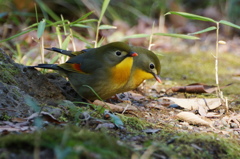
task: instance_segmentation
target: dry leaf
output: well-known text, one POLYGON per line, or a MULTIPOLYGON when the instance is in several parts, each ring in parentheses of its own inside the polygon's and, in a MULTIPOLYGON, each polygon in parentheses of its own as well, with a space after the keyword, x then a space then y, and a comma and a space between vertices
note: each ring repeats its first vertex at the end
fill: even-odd
POLYGON ((179 86, 173 87, 171 88, 173 92, 180 92, 195 93, 211 93, 215 91, 216 91, 217 87, 215 86, 206 85, 198 83, 194 83, 186 86, 179 86))
POLYGON ((182 112, 178 114, 177 115, 178 118, 191 124, 203 125, 210 126, 210 123, 204 120, 198 116, 193 113, 189 112, 182 112))
POLYGON ((9 126, 0 126, 0 133, 4 132, 5 131, 10 132, 14 131, 15 132, 19 132, 20 128, 17 128, 9 126))
POLYGON ((140 158, 140 159, 144 159, 151 158, 152 155, 156 149, 156 146, 152 145, 150 145, 147 149, 142 155, 140 158))
POLYGON ((219 114, 212 112, 208 112, 210 113, 207 113, 205 117, 210 118, 217 118, 221 116, 221 114, 219 114))
POLYGON ((167 97, 163 97, 163 99, 172 101, 173 102, 181 107, 182 107, 189 110, 198 110, 200 106, 201 107, 204 107, 205 110, 211 110, 216 108, 220 106, 221 106, 221 99, 217 98, 206 98, 208 99, 202 98, 197 98, 191 99, 179 98, 167 97))
POLYGON ((42 111, 39 115, 38 111, 37 113, 34 113, 30 116, 26 118, 28 121, 32 120, 39 116, 41 117, 46 121, 51 122, 49 123, 61 124, 66 122, 62 122, 58 121, 54 116, 53 117, 50 113, 42 111))
POLYGON ((106 128, 111 129, 115 128, 115 125, 112 123, 101 123, 103 124, 98 124, 98 126, 94 129, 97 130, 98 130, 102 128, 106 128))
POLYGON ((141 130, 144 132, 148 134, 154 134, 162 130, 160 129, 144 129, 146 130, 141 130))
POLYGON ((109 103, 98 100, 96 100, 92 103, 95 105, 98 105, 103 107, 107 109, 109 109, 114 112, 118 112, 129 111, 137 111, 138 109, 136 107, 132 106, 128 106, 127 108, 116 105, 109 103))
POLYGON ((228 121, 228 125, 229 124, 232 122, 238 125, 239 129, 240 127, 240 114, 233 114, 229 117, 228 121))
POLYGON ((200 104, 198 108, 198 112, 201 116, 205 117, 207 114, 207 112, 206 107, 205 107, 201 105, 200 104))
POLYGON ((18 122, 16 123, 26 122, 28 120, 25 118, 12 118, 12 122, 18 122))
MULTIPOLYGON (((195 93, 212 93, 216 91, 217 89, 217 87, 212 85, 207 85, 199 83, 192 83, 194 84, 190 84, 186 86, 179 86, 173 87, 170 89, 174 92, 180 92, 195 93)), ((232 83, 225 86, 224 87, 232 85, 232 84, 232 83)), ((221 88, 223 88, 222 86, 221 88)))
POLYGON ((147 97, 145 96, 144 96, 138 93, 132 92, 131 93, 131 99, 136 100, 134 101, 139 101, 144 99, 147 97))

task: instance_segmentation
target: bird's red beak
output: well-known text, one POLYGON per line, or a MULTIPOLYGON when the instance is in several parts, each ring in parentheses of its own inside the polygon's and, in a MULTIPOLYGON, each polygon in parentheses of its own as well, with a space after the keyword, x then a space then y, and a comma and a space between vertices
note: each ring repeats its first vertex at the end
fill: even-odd
POLYGON ((159 76, 155 74, 154 73, 154 77, 159 83, 163 83, 162 82, 159 76))
POLYGON ((130 56, 134 57, 139 55, 137 54, 139 53, 134 52, 130 52, 130 56))

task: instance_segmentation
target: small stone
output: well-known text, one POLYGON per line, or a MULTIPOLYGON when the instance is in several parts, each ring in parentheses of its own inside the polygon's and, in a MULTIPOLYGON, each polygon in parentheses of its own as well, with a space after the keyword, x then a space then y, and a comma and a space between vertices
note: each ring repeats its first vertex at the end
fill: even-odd
POLYGON ((238 125, 235 123, 230 123, 230 128, 238 128, 238 125))

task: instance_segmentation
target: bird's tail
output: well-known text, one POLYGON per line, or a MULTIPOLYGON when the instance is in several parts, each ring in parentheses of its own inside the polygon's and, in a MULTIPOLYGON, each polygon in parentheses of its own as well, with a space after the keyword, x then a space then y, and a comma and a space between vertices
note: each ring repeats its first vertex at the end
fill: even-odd
POLYGON ((60 69, 57 64, 39 64, 36 66, 29 66, 27 67, 34 68, 41 68, 48 69, 59 70, 60 69))
POLYGON ((74 56, 76 56, 72 54, 72 51, 64 50, 59 48, 53 47, 51 48, 46 48, 44 49, 52 51, 65 55, 70 56, 70 57, 74 56))
POLYGON ((80 51, 70 51, 61 49, 59 48, 53 47, 51 48, 44 48, 47 50, 53 51, 61 54, 66 55, 70 57, 72 57, 85 53, 90 50, 92 49, 84 49, 80 51))

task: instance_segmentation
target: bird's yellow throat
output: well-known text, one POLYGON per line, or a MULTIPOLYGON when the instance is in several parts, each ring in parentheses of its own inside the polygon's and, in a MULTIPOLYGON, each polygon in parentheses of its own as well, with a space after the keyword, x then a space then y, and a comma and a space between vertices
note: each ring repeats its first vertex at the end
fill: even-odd
POLYGON ((132 83, 134 87, 136 87, 140 85, 145 79, 149 79, 153 78, 153 75, 150 73, 142 70, 138 68, 137 68, 134 73, 133 76, 133 83, 132 83))
POLYGON ((112 76, 112 80, 114 83, 118 83, 120 85, 124 85, 129 78, 130 75, 133 62, 133 57, 126 57, 124 60, 111 69, 112 76))

